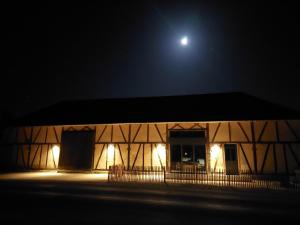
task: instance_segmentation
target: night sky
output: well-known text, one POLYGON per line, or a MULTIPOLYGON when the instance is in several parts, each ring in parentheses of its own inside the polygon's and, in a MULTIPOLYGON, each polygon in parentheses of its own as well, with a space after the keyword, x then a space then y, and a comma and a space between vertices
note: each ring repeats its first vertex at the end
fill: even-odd
POLYGON ((140 1, 136 2, 124 1, 115 2, 109 1, 98 1, 92 4, 83 1, 79 4, 72 2, 51 1, 47 3, 21 3, 14 2, 1 6, 1 48, 2 58, 0 92, 2 112, 9 112, 15 115, 20 115, 66 99, 77 99, 196 94, 219 92, 241 91, 295 108, 300 110, 298 73, 299 57, 299 12, 296 3, 285 1, 242 1, 238 2, 228 1, 140 1), (187 35, 191 41, 185 48, 178 44, 182 35, 187 35))

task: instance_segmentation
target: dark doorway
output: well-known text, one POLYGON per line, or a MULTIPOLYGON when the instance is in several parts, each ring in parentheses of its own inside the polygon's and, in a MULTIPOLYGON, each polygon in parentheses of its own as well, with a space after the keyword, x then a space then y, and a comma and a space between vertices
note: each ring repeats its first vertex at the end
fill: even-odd
POLYGON ((59 161, 59 169, 68 170, 88 170, 92 169, 92 164, 94 145, 95 135, 95 131, 65 131, 62 133, 61 150, 59 161))
POLYGON ((225 144, 224 147, 225 151, 225 155, 226 171, 227 174, 238 174, 238 169, 237 152, 237 145, 235 144, 225 144))

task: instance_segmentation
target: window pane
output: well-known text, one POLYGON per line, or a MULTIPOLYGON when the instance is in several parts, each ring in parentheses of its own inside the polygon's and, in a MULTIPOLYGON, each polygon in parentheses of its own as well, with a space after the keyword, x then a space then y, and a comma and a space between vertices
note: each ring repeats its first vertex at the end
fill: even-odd
POLYGON ((179 145, 171 145, 171 161, 174 162, 181 162, 181 146, 179 145))
POLYGON ((205 145, 195 145, 195 163, 197 164, 198 168, 203 169, 205 169, 206 150, 205 145))
POLYGON ((182 162, 193 162, 193 146, 191 145, 182 145, 182 162))

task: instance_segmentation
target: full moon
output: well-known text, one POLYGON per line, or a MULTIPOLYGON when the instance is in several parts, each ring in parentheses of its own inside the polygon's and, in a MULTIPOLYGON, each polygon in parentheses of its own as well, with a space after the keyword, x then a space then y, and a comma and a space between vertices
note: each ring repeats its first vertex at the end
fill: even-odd
POLYGON ((180 42, 182 46, 184 46, 188 45, 188 43, 189 41, 187 36, 185 36, 181 38, 180 42))

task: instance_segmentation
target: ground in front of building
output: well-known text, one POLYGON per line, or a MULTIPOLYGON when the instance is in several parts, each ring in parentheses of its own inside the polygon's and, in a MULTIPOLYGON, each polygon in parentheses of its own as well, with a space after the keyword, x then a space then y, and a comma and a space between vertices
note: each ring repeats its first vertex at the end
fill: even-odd
POLYGON ((300 207, 300 194, 295 192, 254 190, 225 188, 211 188, 198 185, 176 184, 107 183, 106 174, 70 174, 50 172, 36 172, 32 173, 18 173, 0 174, 0 195, 1 203, 0 224, 124 224, 265 224, 298 224, 300 207))

